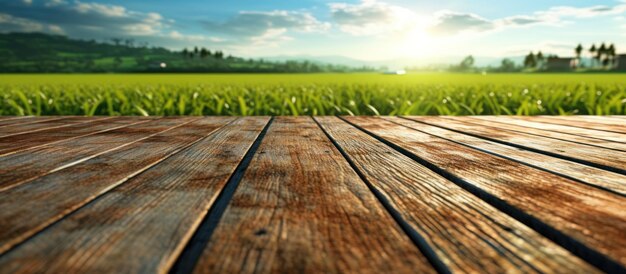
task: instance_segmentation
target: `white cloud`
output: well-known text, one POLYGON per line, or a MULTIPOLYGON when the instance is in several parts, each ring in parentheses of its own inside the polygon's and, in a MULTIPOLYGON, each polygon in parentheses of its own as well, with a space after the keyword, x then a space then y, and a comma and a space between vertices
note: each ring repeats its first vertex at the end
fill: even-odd
MULTIPOLYGON (((45 6, 48 7, 60 6, 61 5, 67 4, 67 2, 63 0, 48 0, 45 2, 45 6)), ((30 0, 31 2, 33 1, 31 0, 30 0)))
POLYGON ((4 13, 0 13, 0 32, 48 32, 56 34, 64 34, 63 29, 56 25, 44 24, 29 19, 17 17, 4 13))
POLYGON ((329 24, 318 21, 314 16, 309 13, 303 12, 277 10, 268 12, 252 11, 244 11, 240 12, 234 17, 224 22, 219 23, 213 22, 206 22, 205 25, 208 30, 214 32, 219 32, 234 36, 251 37, 262 35, 271 29, 286 29, 287 31, 310 32, 316 32, 323 31, 329 28, 329 24))
POLYGON ((65 34, 65 32, 60 26, 54 25, 48 25, 48 29, 51 33, 60 34, 65 34))
POLYGON ((558 19, 566 17, 581 18, 589 18, 599 16, 622 14, 626 12, 626 4, 621 4, 614 6, 603 6, 577 7, 563 6, 553 7, 545 11, 540 11, 535 13, 536 17, 547 19, 558 19))
POLYGON ((31 5, 33 1, 31 0, 22 0, 23 3, 27 5, 31 5))
MULTIPOLYGON (((317 20, 312 14, 305 12, 277 10, 268 12, 256 11, 241 11, 235 16, 224 22, 205 22, 206 29, 212 33, 220 33, 231 38, 231 41, 238 41, 242 45, 248 46, 252 45, 275 46, 283 42, 290 41, 294 39, 287 34, 291 32, 309 33, 318 32, 323 32, 330 28, 330 24, 317 20)), ((208 37, 209 41, 216 42, 224 42, 223 38, 208 37)))
POLYGON ((128 14, 125 7, 112 5, 107 5, 95 3, 85 3, 76 1, 74 9, 81 13, 86 14, 96 14, 103 15, 109 17, 127 17, 128 14))
POLYGON ((435 24, 429 28, 429 31, 434 34, 441 35, 452 35, 464 32, 478 32, 490 30, 495 28, 494 22, 471 13, 461 13, 448 11, 438 12, 436 16, 437 20, 435 24))
POLYGON ((405 8, 374 0, 364 0, 357 4, 335 3, 329 4, 332 18, 342 31, 358 36, 367 35, 375 35, 390 32, 405 31, 414 27, 417 22, 417 17, 415 13, 410 10, 405 8))
POLYGON ((42 24, 28 19, 16 17, 8 14, 0 13, 0 26, 2 26, 2 29, 6 31, 21 31, 25 32, 44 31, 44 25, 42 24))

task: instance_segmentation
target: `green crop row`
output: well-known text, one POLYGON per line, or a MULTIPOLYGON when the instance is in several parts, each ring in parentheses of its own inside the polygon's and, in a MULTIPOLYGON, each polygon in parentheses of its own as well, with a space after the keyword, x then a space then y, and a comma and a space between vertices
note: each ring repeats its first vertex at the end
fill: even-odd
POLYGON ((442 81, 405 81, 401 78, 397 80, 384 82, 360 81, 287 82, 267 81, 249 82, 195 82, 163 83, 147 81, 136 83, 50 83, 40 82, 0 83, 0 115, 231 115, 499 115, 541 115, 591 114, 595 115, 626 114, 626 85, 619 82, 580 82, 573 78, 569 81, 558 81, 553 83, 544 80, 534 84, 529 82, 482 81, 458 83, 442 81))

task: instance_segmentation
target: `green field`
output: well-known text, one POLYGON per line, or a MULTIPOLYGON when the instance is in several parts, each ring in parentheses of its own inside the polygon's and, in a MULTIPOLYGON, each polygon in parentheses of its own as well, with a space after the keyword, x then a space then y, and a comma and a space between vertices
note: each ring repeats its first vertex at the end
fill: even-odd
POLYGON ((378 115, 489 115, 494 114, 511 115, 626 114, 626 74, 460 74, 432 73, 428 74, 391 75, 371 74, 116 74, 66 75, 62 74, 0 75, 0 115, 378 115))

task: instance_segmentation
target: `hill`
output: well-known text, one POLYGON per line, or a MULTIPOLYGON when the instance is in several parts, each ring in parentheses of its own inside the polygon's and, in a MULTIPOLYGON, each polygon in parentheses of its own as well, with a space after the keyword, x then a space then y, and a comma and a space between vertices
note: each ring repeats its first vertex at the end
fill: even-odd
POLYGON ((241 58, 227 55, 218 50, 197 49, 183 52, 173 51, 160 47, 150 47, 117 40, 111 43, 97 42, 93 40, 77 40, 63 36, 38 33, 9 33, 0 35, 0 55, 3 59, 0 63, 0 71, 5 73, 18 72, 64 72, 68 73, 77 72, 265 72, 269 73, 284 72, 333 72, 366 71, 370 68, 354 68, 343 65, 335 65, 306 61, 267 61, 241 58))

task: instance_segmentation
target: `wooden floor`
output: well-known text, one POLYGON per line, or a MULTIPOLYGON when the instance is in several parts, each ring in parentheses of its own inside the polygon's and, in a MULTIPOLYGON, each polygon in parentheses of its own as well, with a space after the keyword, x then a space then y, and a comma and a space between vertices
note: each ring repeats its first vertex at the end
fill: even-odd
POLYGON ((451 273, 551 272, 562 273, 626 272, 626 116, 524 117, 481 117, 188 117, 166 118, 115 117, 0 117, 0 273, 151 273, 156 272, 193 273, 451 273))

